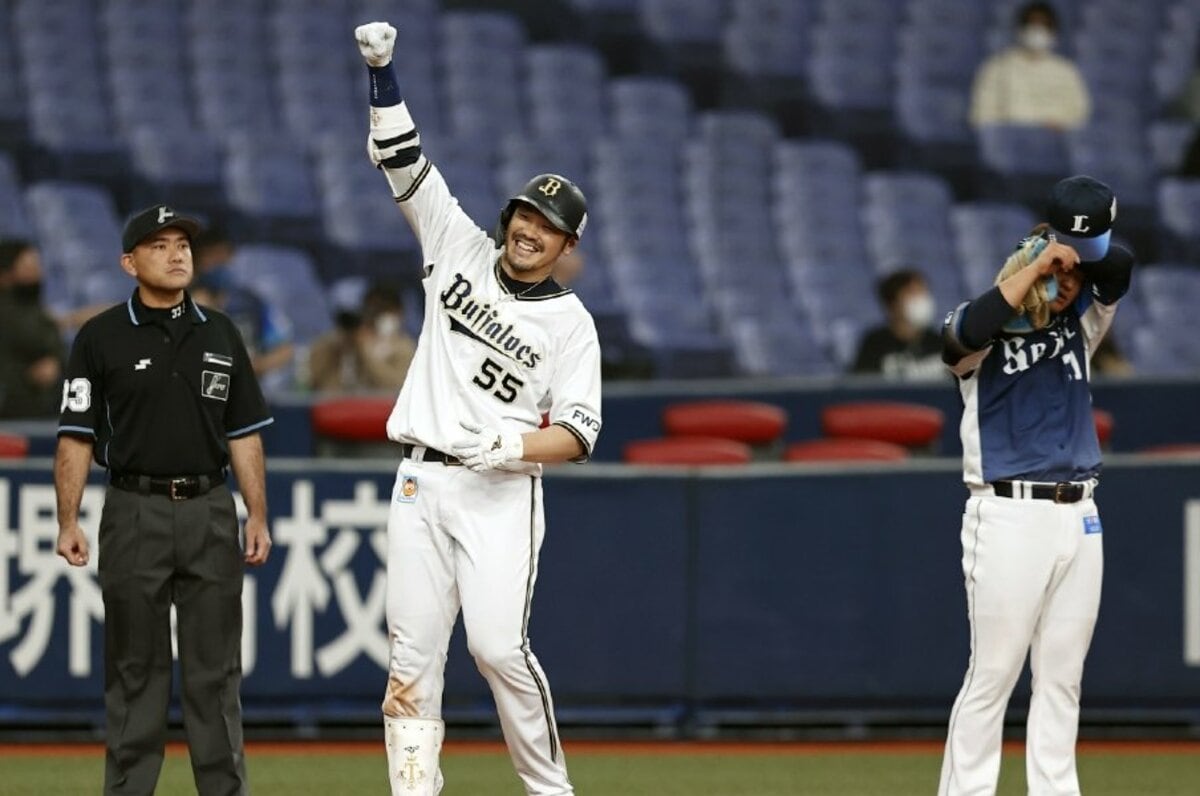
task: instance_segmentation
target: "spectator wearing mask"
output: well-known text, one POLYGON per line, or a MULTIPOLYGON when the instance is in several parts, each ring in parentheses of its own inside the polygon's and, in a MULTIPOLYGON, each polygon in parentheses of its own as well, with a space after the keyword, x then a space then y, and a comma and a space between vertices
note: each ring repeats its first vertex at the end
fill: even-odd
POLYGON ((1016 17, 1017 35, 1015 44, 987 58, 976 74, 971 98, 970 121, 974 128, 995 125, 1040 126, 1062 131, 1078 128, 1087 122, 1091 107, 1090 94, 1078 69, 1072 61, 1054 52, 1059 28, 1058 17, 1053 7, 1047 2, 1033 2, 1021 7, 1016 17))
POLYGON ((402 301, 397 287, 379 282, 366 288, 360 280, 343 281, 333 292, 336 327, 314 341, 309 354, 309 378, 313 391, 328 393, 372 392, 396 392, 403 384, 416 349, 416 341, 405 331, 402 301))
POLYGON ((41 265, 37 248, 27 240, 11 240, 0 243, 0 418, 55 417, 58 411, 64 360, 64 345, 56 320, 41 304, 41 265))
POLYGON ((867 330, 862 339, 851 372, 859 374, 873 373, 900 380, 941 379, 946 373, 941 358, 942 338, 933 328, 936 312, 935 303, 922 274, 914 269, 900 269, 883 278, 877 285, 878 296, 886 314, 886 324, 867 330))

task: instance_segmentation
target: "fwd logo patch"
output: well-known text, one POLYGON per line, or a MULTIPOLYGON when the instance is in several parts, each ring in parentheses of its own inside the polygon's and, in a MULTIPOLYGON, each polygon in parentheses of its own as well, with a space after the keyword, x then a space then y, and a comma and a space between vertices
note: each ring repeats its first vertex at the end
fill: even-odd
POLYGON ((145 370, 152 364, 152 360, 149 358, 141 358, 134 366, 134 371, 140 371, 145 370))

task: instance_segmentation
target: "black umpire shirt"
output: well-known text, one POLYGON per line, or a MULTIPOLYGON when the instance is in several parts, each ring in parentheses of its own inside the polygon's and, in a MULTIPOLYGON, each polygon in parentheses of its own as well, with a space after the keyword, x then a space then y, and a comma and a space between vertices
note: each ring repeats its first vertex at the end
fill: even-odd
POLYGON ((251 434, 273 423, 238 330, 224 314, 196 304, 188 293, 181 304, 169 309, 146 308, 135 291, 131 298, 86 322, 75 338, 65 376, 58 433, 93 439, 95 461, 115 473, 176 477, 212 473, 229 464, 228 440, 251 434))

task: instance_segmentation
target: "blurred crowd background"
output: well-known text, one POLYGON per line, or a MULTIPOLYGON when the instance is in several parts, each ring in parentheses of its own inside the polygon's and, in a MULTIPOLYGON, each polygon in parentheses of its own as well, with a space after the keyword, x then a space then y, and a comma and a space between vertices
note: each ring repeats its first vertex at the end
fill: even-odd
POLYGON ((426 148, 475 222, 491 230, 503 201, 535 172, 558 171, 580 183, 590 199, 589 224, 568 280, 597 319, 607 380, 822 376, 863 371, 897 379, 940 379, 935 330, 946 310, 986 289, 1018 240, 1039 220, 1048 186, 1071 173, 1088 173, 1111 184, 1120 202, 1115 236, 1135 248, 1142 264, 1096 370, 1110 375, 1176 376, 1200 372, 1200 191, 1199 0, 1053 0, 538 0, 0 0, 0 418, 55 414, 62 354, 79 325, 99 308, 127 299, 134 285, 118 266, 122 220, 139 207, 162 201, 205 218, 210 230, 196 243, 197 293, 238 321, 270 393, 392 391, 402 382, 423 312, 417 244, 365 156, 367 83, 351 30, 360 23, 384 18, 398 27, 397 71, 426 148))

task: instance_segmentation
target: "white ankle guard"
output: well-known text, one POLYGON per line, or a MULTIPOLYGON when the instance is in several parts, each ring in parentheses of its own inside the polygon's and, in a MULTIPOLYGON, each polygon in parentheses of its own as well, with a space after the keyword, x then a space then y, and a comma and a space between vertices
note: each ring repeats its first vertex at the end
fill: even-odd
POLYGON ((442 786, 442 779, 439 768, 439 758, 444 736, 444 723, 441 719, 385 716, 384 721, 390 787, 393 796, 437 796, 442 786))

